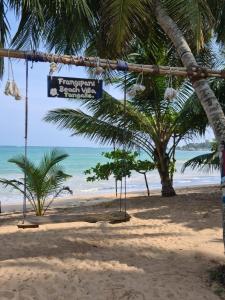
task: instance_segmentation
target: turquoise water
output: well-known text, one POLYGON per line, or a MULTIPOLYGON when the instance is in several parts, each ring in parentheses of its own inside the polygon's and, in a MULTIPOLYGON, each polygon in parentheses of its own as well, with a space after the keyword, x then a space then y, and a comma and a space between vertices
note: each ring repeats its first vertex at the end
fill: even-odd
MULTIPOLYGON (((113 178, 108 181, 103 181, 91 183, 86 182, 85 178, 84 171, 99 162, 104 162, 105 160, 101 155, 102 152, 110 150, 107 148, 68 148, 58 148, 69 154, 69 157, 63 164, 65 171, 73 176, 67 183, 73 190, 75 196, 83 195, 84 196, 99 195, 113 192, 114 188, 114 182, 113 178)), ((208 174, 191 170, 187 170, 184 174, 181 174, 180 170, 183 163, 187 160, 197 155, 204 153, 206 151, 177 151, 176 155, 177 163, 176 167, 177 171, 174 177, 174 183, 175 187, 214 184, 218 184, 220 179, 219 176, 219 172, 216 172, 208 174)), ((23 147, 0 147, 0 178, 20 178, 21 174, 14 165, 8 162, 8 159, 23 153, 23 147)), ((0 199, 4 205, 4 203, 16 203, 21 202, 21 196, 15 192, 14 192, 9 189, 3 189, 1 186, 0 191, 0 199)), ((144 181, 142 175, 135 173, 128 180, 128 191, 140 191, 145 189, 144 181)), ((53 147, 28 147, 28 154, 30 159, 37 162, 41 159, 43 153, 50 151, 53 147)), ((156 189, 160 188, 160 181, 157 171, 153 171, 148 174, 149 184, 151 189, 156 189)))
MULTIPOLYGON (((64 168, 65 167, 66 171, 72 175, 77 175, 82 174, 84 170, 93 166, 97 163, 105 161, 101 154, 102 152, 110 150, 107 148, 83 148, 61 147, 56 148, 59 149, 70 155, 63 163, 64 168)), ((22 147, 0 147, 0 175, 14 174, 18 174, 18 169, 12 164, 7 162, 10 158, 18 155, 23 154, 24 148, 22 147)), ((28 147, 28 157, 33 161, 38 162, 42 158, 43 154, 52 150, 52 147, 28 147)))

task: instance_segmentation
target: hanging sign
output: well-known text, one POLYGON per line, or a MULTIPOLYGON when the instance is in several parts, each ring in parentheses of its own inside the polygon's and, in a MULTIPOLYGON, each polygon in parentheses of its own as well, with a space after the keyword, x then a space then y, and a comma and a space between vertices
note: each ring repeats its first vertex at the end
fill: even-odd
POLYGON ((102 97, 102 80, 87 79, 75 78, 62 77, 54 76, 48 76, 48 97, 70 98, 71 99, 98 99, 102 97))

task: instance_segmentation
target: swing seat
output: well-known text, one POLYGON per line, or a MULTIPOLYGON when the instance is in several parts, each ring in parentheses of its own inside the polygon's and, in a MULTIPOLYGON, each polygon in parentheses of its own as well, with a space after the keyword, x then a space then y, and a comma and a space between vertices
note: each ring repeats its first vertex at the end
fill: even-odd
POLYGON ((31 228, 37 228, 42 225, 49 224, 65 223, 74 222, 82 222, 95 223, 103 221, 108 222, 112 224, 120 223, 129 221, 131 217, 130 215, 124 212, 117 211, 115 212, 111 212, 90 214, 74 214, 60 215, 60 214, 41 216, 27 216, 25 220, 18 223, 16 227, 24 229, 31 228))
POLYGON ((27 220, 24 220, 20 221, 17 225, 17 227, 20 229, 37 228, 39 227, 39 224, 32 222, 31 222, 27 220))

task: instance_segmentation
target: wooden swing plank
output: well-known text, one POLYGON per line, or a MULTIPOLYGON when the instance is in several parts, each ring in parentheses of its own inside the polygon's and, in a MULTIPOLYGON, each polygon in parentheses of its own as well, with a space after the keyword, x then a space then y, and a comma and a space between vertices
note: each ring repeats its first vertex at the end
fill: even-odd
POLYGON ((27 221, 28 220, 26 220, 19 222, 17 225, 17 226, 20 230, 21 229, 38 228, 39 226, 39 224, 27 221))
POLYGON ((75 222, 82 222, 95 223, 103 221, 108 222, 112 224, 124 222, 126 222, 130 220, 130 215, 124 212, 116 211, 115 212, 95 213, 82 214, 72 213, 60 215, 61 214, 55 214, 43 216, 27 216, 24 224, 22 222, 18 224, 18 228, 36 228, 40 225, 49 224, 66 223, 75 222))

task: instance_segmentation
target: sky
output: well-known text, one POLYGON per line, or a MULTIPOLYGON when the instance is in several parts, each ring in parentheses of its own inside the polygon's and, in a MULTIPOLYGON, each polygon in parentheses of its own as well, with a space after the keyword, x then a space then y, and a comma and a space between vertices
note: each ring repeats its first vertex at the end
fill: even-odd
MULTIPOLYGON (((85 146, 90 147, 98 146, 98 145, 82 137, 71 137, 71 132, 64 130, 59 130, 56 125, 47 123, 43 121, 43 118, 49 110, 57 108, 76 108, 79 106, 76 100, 71 101, 61 98, 47 98, 47 78, 49 71, 49 63, 34 63, 32 69, 30 62, 29 71, 29 90, 28 94, 29 108, 29 145, 36 146, 72 146, 81 147, 85 146)), ((23 99, 19 101, 15 101, 13 97, 4 95, 4 91, 8 76, 7 69, 4 75, 2 82, 0 82, 0 145, 23 145, 24 139, 24 109, 25 103, 24 99, 25 91, 25 61, 21 60, 13 60, 13 69, 15 81, 20 89, 23 99)), ((54 74, 54 75, 83 78, 88 78, 88 76, 84 69, 80 67, 70 67, 64 66, 59 72, 54 74)), ((121 91, 111 87, 107 87, 107 90, 115 97, 120 98, 122 94, 121 91)), ((6 64, 7 66, 7 59, 5 59, 6 64)))
MULTIPOLYGON (((47 98, 47 77, 49 73, 49 63, 38 63, 33 63, 33 68, 29 67, 29 121, 28 144, 31 146, 58 146, 81 147, 98 147, 101 146, 83 137, 71 137, 71 131, 59 130, 56 125, 47 123, 43 121, 43 117, 47 114, 48 111, 57 108, 77 108, 79 106, 76 100, 71 101, 61 98, 47 98)), ((25 103, 24 99, 25 91, 25 60, 20 60, 12 59, 14 78, 24 98, 20 101, 16 101, 13 97, 4 95, 4 91, 8 76, 8 59, 5 57, 5 71, 3 79, 0 83, 0 145, 13 145, 20 146, 24 144, 24 111, 25 103)), ((59 72, 54 73, 55 76, 60 76, 82 78, 89 78, 85 68, 73 66, 63 66, 59 72)), ((119 100, 122 96, 122 91, 111 86, 102 87, 119 100)), ((9 12, 7 16, 10 22, 12 36, 15 31, 17 26, 17 24, 14 15, 9 12)), ((39 50, 44 51, 44 49, 39 50)))
MULTIPOLYGON (((64 130, 59 130, 56 125, 47 123, 43 121, 43 118, 49 110, 57 108, 77 108, 79 104, 75 101, 67 101, 66 99, 58 98, 47 98, 47 78, 49 71, 49 63, 38 63, 34 63, 32 69, 30 62, 29 69, 29 120, 28 143, 31 146, 52 146, 87 147, 97 147, 101 146, 82 137, 71 137, 71 132, 64 130)), ((5 65, 6 67, 3 79, 0 83, 0 145, 11 145, 20 146, 24 144, 24 109, 25 103, 24 98, 17 102, 13 97, 4 95, 5 84, 6 84, 8 77, 8 59, 5 57, 5 65)), ((23 96, 25 95, 25 61, 12 59, 12 61, 15 80, 23 96)), ((88 75, 84 68, 80 67, 72 67, 64 66, 59 72, 54 74, 56 76, 61 76, 83 78, 88 78, 88 75)), ((111 86, 112 87, 104 87, 111 95, 119 99, 122 99, 122 91, 111 86)), ((16 26, 16 22, 13 16, 10 13, 9 17, 12 34, 15 30, 16 26)), ((210 130, 206 138, 212 139, 213 136, 210 130)))

